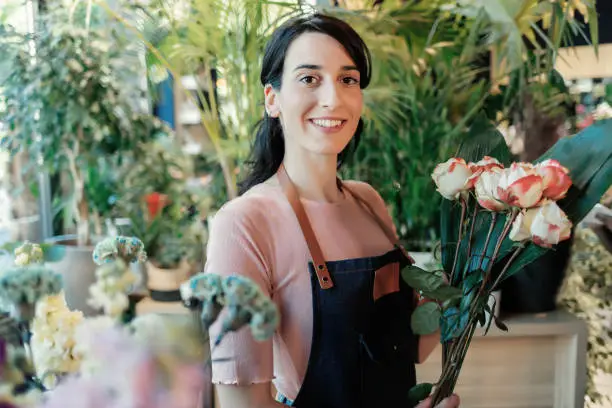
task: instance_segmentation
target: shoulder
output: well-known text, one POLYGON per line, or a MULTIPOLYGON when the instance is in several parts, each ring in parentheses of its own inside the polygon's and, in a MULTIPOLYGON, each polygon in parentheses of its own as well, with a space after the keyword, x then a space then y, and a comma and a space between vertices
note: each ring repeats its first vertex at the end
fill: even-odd
POLYGON ((353 180, 347 180, 342 183, 353 192, 357 194, 359 197, 378 208, 381 206, 386 208, 383 198, 381 196, 375 188, 369 184, 365 182, 353 180))
POLYGON ((396 229, 392 217, 384 200, 382 197, 374 187, 367 183, 359 181, 347 180, 349 181, 343 181, 343 184, 361 199, 366 202, 381 220, 396 234, 396 229))
POLYGON ((276 189, 266 185, 257 185, 243 195, 233 199, 224 204, 214 215, 212 219, 212 225, 215 230, 223 229, 224 230, 260 230, 264 228, 269 224, 274 222, 275 215, 278 214, 278 210, 284 206, 283 198, 276 189))

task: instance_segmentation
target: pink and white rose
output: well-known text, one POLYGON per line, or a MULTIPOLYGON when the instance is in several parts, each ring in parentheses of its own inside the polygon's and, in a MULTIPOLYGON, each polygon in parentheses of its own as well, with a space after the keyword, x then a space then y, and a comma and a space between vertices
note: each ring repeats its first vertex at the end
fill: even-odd
POLYGON ((468 168, 472 171, 472 175, 468 182, 468 187, 471 188, 475 186, 481 174, 486 171, 496 168, 502 169, 505 167, 498 160, 492 157, 488 156, 484 156, 481 160, 475 163, 471 162, 468 164, 468 168))
POLYGON ((529 163, 513 163, 511 167, 504 169, 499 181, 498 192, 499 199, 509 205, 514 207, 527 208, 535 207, 540 203, 543 193, 543 187, 542 176, 539 175, 533 165, 529 163))
POLYGON ((479 176, 475 185, 475 192, 478 203, 487 210, 498 212, 507 209, 508 205, 500 199, 498 192, 499 181, 503 173, 503 169, 498 167, 494 167, 482 172, 479 176))
POLYGON ((451 158, 445 162, 437 165, 432 174, 432 178, 437 186, 437 191, 444 197, 450 200, 455 200, 459 198, 461 194, 469 189, 468 180, 472 174, 472 173, 465 161, 460 158, 451 158))
POLYGON ((552 159, 548 159, 538 164, 536 168, 537 173, 542 177, 543 187, 543 196, 554 201, 564 198, 572 184, 572 181, 569 176, 569 170, 563 166, 557 161, 552 159))
POLYGON ((510 240, 517 241, 531 240, 537 245, 549 248, 569 238, 571 234, 572 224, 561 208, 553 201, 548 201, 540 207, 527 209, 519 213, 512 226, 509 236, 510 240))

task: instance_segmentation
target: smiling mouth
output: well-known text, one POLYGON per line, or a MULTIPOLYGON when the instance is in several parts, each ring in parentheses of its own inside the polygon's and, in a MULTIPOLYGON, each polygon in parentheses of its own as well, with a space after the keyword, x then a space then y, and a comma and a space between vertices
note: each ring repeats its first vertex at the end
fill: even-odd
POLYGON ((343 126, 346 122, 346 120, 327 119, 310 119, 309 121, 317 127, 329 130, 339 129, 343 127, 343 126))

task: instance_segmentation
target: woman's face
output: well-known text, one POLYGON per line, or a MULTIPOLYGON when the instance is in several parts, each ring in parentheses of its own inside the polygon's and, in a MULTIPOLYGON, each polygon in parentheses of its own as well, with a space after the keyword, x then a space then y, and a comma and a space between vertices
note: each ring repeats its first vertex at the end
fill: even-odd
POLYGON ((281 89, 274 89, 268 85, 265 90, 267 110, 271 116, 280 118, 285 137, 285 147, 287 152, 307 152, 319 155, 338 155, 349 143, 357 128, 362 111, 363 99, 360 84, 360 73, 342 45, 331 37, 320 33, 305 33, 293 41, 288 50, 285 58, 281 89))

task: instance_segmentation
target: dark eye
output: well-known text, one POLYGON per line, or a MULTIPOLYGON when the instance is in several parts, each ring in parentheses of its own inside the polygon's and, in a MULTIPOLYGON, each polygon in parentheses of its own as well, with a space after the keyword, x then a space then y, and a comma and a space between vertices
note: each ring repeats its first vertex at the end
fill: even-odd
POLYGON ((317 79, 315 76, 309 75, 307 75, 300 78, 300 82, 301 82, 308 85, 312 85, 316 83, 317 79))
POLYGON ((344 77, 342 80, 342 82, 348 85, 355 85, 359 84, 359 80, 357 78, 353 77, 344 77))

